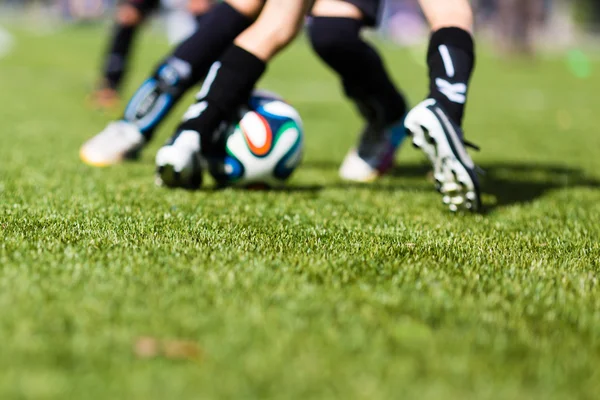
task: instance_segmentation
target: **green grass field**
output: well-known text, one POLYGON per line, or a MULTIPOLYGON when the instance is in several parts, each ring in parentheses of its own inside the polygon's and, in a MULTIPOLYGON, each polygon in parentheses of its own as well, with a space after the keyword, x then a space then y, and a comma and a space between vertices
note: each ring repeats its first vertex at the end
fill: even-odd
MULTIPOLYGON (((237 190, 168 191, 153 185, 153 158, 157 147, 168 137, 183 109, 174 114, 140 162, 104 169, 93 169, 79 162, 78 150, 83 141, 103 128, 109 117, 87 108, 84 99, 96 76, 105 30, 73 26, 45 37, 16 28, 16 50, 0 61, 0 399, 203 399, 211 398, 279 399, 595 399, 600 394, 600 149, 599 114, 600 60, 592 61, 592 77, 576 79, 560 56, 530 62, 500 60, 482 52, 473 82, 466 126, 468 137, 484 149, 473 157, 487 172, 484 183, 486 215, 453 215, 445 210, 427 175, 428 169, 422 155, 406 144, 391 175, 370 186, 344 184, 337 178, 337 167, 356 137, 361 122, 342 97, 334 76, 315 60, 302 40, 278 59, 260 86, 282 93, 304 116, 307 139, 306 158, 286 191, 252 192, 237 190), (153 348, 155 342, 164 343, 163 350, 153 348)), ((383 44, 386 60, 413 103, 424 97, 426 84, 422 49, 412 52, 383 44)), ((151 33, 143 39, 128 87, 130 93, 167 47, 151 33)))

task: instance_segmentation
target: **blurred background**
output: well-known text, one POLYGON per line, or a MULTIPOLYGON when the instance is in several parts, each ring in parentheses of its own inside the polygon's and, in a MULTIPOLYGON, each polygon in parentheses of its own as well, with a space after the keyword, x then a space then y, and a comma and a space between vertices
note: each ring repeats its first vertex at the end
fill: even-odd
MULTIPOLYGON (((595 43, 596 37, 600 38, 600 0, 473 0, 477 13, 478 35, 492 43, 497 51, 509 54, 532 54, 539 49, 563 49, 575 43, 595 43)), ((97 23, 109 18, 118 0, 0 0, 0 14, 4 19, 25 16, 34 21, 48 23, 97 23)), ((416 0, 387 0, 379 33, 401 46, 413 45, 424 41, 427 34, 427 29, 416 0)), ((163 0, 164 15, 173 10, 180 9, 185 1, 173 0, 163 0)))

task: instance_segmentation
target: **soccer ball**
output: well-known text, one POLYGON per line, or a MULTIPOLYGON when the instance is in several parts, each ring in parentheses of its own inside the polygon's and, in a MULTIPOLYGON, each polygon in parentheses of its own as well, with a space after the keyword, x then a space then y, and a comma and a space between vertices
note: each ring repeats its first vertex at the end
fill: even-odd
POLYGON ((280 185, 286 181, 292 174, 301 161, 303 153, 303 131, 301 118, 296 110, 278 96, 272 93, 261 91, 255 91, 249 102, 249 106, 241 110, 239 123, 231 125, 226 129, 223 140, 225 148, 222 156, 207 156, 210 173, 220 186, 243 186, 247 187, 262 186, 272 187, 280 185))

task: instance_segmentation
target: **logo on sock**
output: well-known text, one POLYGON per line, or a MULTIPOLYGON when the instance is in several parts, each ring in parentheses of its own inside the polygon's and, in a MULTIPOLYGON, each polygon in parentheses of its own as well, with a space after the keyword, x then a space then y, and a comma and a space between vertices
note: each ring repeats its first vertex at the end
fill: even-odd
POLYGON ((196 103, 189 107, 183 117, 183 122, 188 121, 188 120, 198 118, 206 109, 208 105, 209 104, 205 101, 201 101, 203 102, 196 103))
POLYGON ((465 83, 451 83, 441 78, 436 78, 435 82, 439 91, 443 94, 451 101, 455 103, 461 104, 465 104, 466 100, 467 86, 465 83))
POLYGON ((213 63, 209 71, 199 92, 197 94, 195 98, 199 100, 205 98, 210 90, 213 83, 221 67, 221 62, 217 61, 213 63))
POLYGON ((443 61, 447 76, 451 78, 455 77, 455 70, 453 61, 449 50, 447 46, 445 45, 440 45, 439 48, 438 48, 443 61))

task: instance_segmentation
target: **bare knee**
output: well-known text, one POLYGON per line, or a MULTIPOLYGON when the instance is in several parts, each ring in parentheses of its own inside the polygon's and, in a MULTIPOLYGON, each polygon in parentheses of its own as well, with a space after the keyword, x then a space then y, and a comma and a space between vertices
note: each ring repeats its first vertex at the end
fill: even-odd
POLYGON ((473 27, 473 12, 468 0, 419 0, 420 4, 432 30, 436 31, 442 28, 449 27, 457 27, 470 32, 473 27))
POLYGON ((135 26, 141 23, 143 19, 142 13, 136 8, 129 4, 125 4, 118 7, 117 12, 116 18, 118 23, 125 26, 135 26))
POLYGON ((274 47, 279 50, 288 45, 298 34, 303 26, 304 14, 295 16, 284 2, 288 0, 278 1, 270 0, 272 5, 270 9, 265 12, 259 17, 259 21, 261 28, 269 37, 274 47))
POLYGON ((253 25, 236 38, 234 43, 252 53, 263 61, 267 61, 273 57, 296 37, 302 27, 304 19, 309 7, 312 3, 311 0, 267 0, 258 18, 253 25))
POLYGON ((277 51, 278 51, 284 48, 294 40, 300 31, 301 26, 289 25, 279 25, 277 29, 272 32, 271 37, 273 41, 273 45, 277 51))

